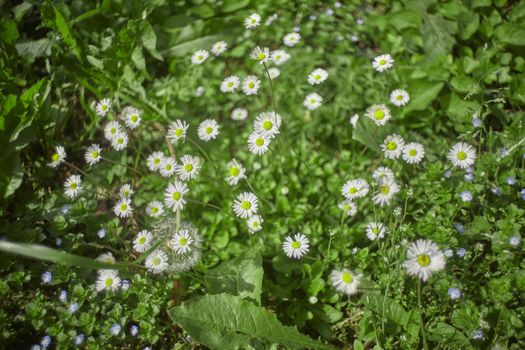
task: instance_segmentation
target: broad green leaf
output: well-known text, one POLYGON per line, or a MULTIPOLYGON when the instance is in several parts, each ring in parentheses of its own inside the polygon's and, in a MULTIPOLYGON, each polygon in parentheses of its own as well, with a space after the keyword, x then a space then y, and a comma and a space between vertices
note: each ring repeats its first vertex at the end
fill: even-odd
POLYGON ((453 35, 456 31, 457 27, 456 23, 445 19, 438 15, 427 14, 423 16, 422 34, 425 39, 424 44, 424 48, 428 58, 434 58, 435 56, 446 54, 450 52, 455 42, 453 35))
POLYGON ((204 48, 208 48, 216 42, 221 40, 225 40, 225 35, 217 34, 215 35, 211 35, 187 41, 179 44, 172 47, 167 51, 167 55, 172 56, 182 56, 204 48))
POLYGON ((71 31, 70 25, 60 10, 56 7, 48 0, 45 6, 42 6, 41 10, 43 17, 43 22, 45 26, 49 27, 58 31, 62 37, 63 41, 67 44, 78 59, 81 59, 82 55, 81 49, 71 31))
POLYGON ((0 30, 0 38, 5 42, 9 44, 11 44, 15 42, 18 38, 19 34, 16 23, 13 21, 9 19, 5 19, 0 30))
POLYGON ((38 40, 32 41, 19 42, 14 45, 17 51, 19 56, 25 59, 31 64, 35 58, 51 55, 51 42, 48 38, 43 38, 38 40))
POLYGON ((146 21, 142 21, 140 24, 141 35, 140 39, 145 49, 155 58, 161 61, 163 60, 163 58, 156 48, 157 44, 157 37, 150 23, 146 21))
POLYGON ((380 145, 386 136, 389 132, 391 127, 388 124, 391 120, 385 125, 379 126, 375 125, 375 123, 366 116, 363 116, 359 118, 356 126, 353 130, 352 134, 352 138, 370 149, 380 153, 380 145))
POLYGON ((250 4, 250 0, 225 0, 220 8, 220 11, 224 13, 228 13, 237 11, 249 5, 250 4))
POLYGON ((403 108, 403 113, 407 113, 411 111, 418 111, 425 110, 438 95, 445 84, 442 82, 437 82, 429 81, 425 79, 422 79, 411 82, 407 90, 410 96, 410 100, 408 104, 403 108))
POLYGON ((119 263, 111 264, 102 262, 92 259, 68 253, 58 250, 40 245, 33 244, 19 243, 4 241, 0 241, 0 251, 23 256, 72 266, 76 266, 91 269, 124 269, 129 268, 130 264, 126 263, 119 263))
POLYGON ((249 249, 243 254, 231 260, 224 263, 217 267, 206 272, 204 279, 208 286, 209 293, 213 294, 226 293, 237 295, 243 298, 251 299, 260 304, 260 298, 262 287, 263 270, 262 265, 262 260, 260 254, 253 249, 249 249))
POLYGON ((505 22, 496 28, 494 34, 501 42, 506 43, 512 45, 521 46, 525 46, 525 29, 524 27, 514 23, 505 22))
POLYGON ((448 324, 441 322, 436 323, 427 330, 428 339, 434 342, 448 345, 460 349, 471 349, 468 337, 463 333, 454 327, 448 324))
POLYGON ((169 312, 171 318, 197 341, 212 349, 245 349, 257 340, 261 341, 267 344, 279 344, 288 349, 332 349, 332 347, 314 340, 300 333, 294 328, 282 325, 275 315, 260 307, 239 297, 226 294, 208 295, 194 298, 177 307, 172 308, 169 312))

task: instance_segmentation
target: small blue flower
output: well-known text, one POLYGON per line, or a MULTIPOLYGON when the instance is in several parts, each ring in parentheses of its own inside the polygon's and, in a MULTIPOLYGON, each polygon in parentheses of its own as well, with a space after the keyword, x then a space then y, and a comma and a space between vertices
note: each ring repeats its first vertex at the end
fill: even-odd
POLYGON ((103 239, 106 235, 106 230, 103 228, 101 228, 97 233, 98 237, 101 239, 103 239))
POLYGON ((449 170, 448 170, 443 173, 443 177, 448 178, 450 178, 452 176, 452 172, 449 170))
POLYGON ((300 27, 298 26, 294 26, 292 29, 293 32, 300 32, 300 27))
POLYGON ((483 331, 479 329, 474 331, 473 331, 471 335, 471 338, 475 340, 482 340, 484 337, 483 331))
POLYGON ((130 328, 130 334, 133 336, 137 336, 139 331, 139 329, 137 325, 132 325, 130 328))
POLYGON ((501 194, 501 190, 497 187, 492 187, 490 190, 492 194, 497 195, 495 196, 500 196, 501 194))
POLYGON ((61 290, 59 294, 59 299, 62 303, 66 303, 68 298, 68 296, 67 291, 63 290, 61 290))
POLYGON ((334 3, 334 7, 336 8, 340 8, 342 5, 342 3, 338 1, 334 3))
POLYGON ((525 189, 522 189, 520 192, 521 197, 524 201, 525 199, 525 189))
POLYGON ((475 169, 472 167, 467 167, 465 170, 466 173, 474 173, 475 169))
POLYGON ((41 276, 42 285, 43 284, 50 284, 52 280, 53 275, 52 274, 50 271, 45 271, 41 276))
POLYGON ((62 242, 62 239, 58 237, 57 237, 55 241, 56 246, 61 246, 62 242))
POLYGON ((511 238, 510 236, 509 242, 512 246, 516 247, 520 245, 521 241, 521 237, 519 236, 512 236, 511 238))
POLYGON ((472 122, 471 120, 473 126, 475 127, 473 128, 478 128, 482 126, 482 122, 480 118, 478 118, 477 114, 474 114, 472 118, 472 122))
POLYGON ((454 224, 455 229, 459 232, 457 233, 463 234, 465 232, 465 228, 464 228, 463 224, 456 222, 454 224))
POLYGON ((329 8, 326 10, 326 15, 328 16, 332 16, 334 13, 333 9, 329 8))
POLYGON ((67 214, 70 210, 71 206, 68 204, 66 204, 62 206, 60 210, 62 214, 67 214))
POLYGON ((461 297, 461 293, 459 289, 455 287, 453 287, 448 289, 448 293, 450 297, 450 299, 455 300, 455 299, 459 299, 461 297))
POLYGON ((84 341, 85 335, 81 333, 82 334, 78 334, 75 339, 75 345, 78 346, 82 345, 83 341, 84 341))
POLYGON ((464 248, 458 248, 456 251, 456 255, 461 258, 463 258, 466 254, 466 249, 464 248))
POLYGON ((314 21, 317 20, 317 16, 312 14, 312 15, 309 16, 310 21, 314 21))
POLYGON ((514 177, 510 176, 506 178, 506 182, 507 184, 512 186, 512 185, 516 184, 516 179, 514 177))
POLYGON ((503 147, 504 148, 500 148, 499 151, 500 156, 503 157, 507 156, 509 153, 507 148, 503 147))
POLYGON ((460 196, 463 202, 468 202, 472 201, 473 197, 471 192, 467 190, 466 190, 462 192, 461 191, 460 196))
POLYGON ((474 179, 474 174, 472 173, 466 173, 464 176, 464 180, 467 181, 472 182, 474 179))
POLYGON ((120 333, 122 328, 119 324, 115 323, 110 327, 110 334, 114 336, 116 336, 120 333))
POLYGON ((34 344, 36 345, 34 345, 29 349, 32 350, 40 350, 42 349, 40 345, 34 344))
POLYGON ((450 257, 449 258, 454 256, 454 251, 451 249, 447 248, 446 250, 445 248, 443 252, 446 257, 450 257))
POLYGON ((75 303, 70 304, 69 308, 68 309, 68 310, 70 314, 74 314, 77 310, 78 312, 79 307, 78 303, 75 302, 75 303))
POLYGON ((130 284, 129 280, 125 279, 121 281, 123 282, 122 283, 121 286, 122 290, 126 291, 130 288, 130 284))
POLYGON ((43 337, 40 343, 40 344, 43 349, 46 349, 51 343, 51 337, 47 335, 43 337))

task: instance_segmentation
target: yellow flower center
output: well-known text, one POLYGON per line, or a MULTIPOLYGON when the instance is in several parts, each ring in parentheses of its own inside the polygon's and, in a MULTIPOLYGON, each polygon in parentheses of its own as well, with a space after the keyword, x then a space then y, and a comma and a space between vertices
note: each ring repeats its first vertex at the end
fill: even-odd
POLYGON ((380 189, 381 194, 385 195, 389 194, 390 191, 389 186, 385 185, 386 186, 381 186, 380 189))
POLYGON ((273 127, 273 123, 272 122, 267 120, 268 121, 264 121, 262 125, 265 130, 269 130, 273 127))
POLYGON ((76 189, 78 187, 77 183, 73 183, 70 185, 71 189, 75 190, 73 189, 76 189))
POLYGON ((403 100, 403 95, 397 95, 396 99, 400 101, 403 100))
POLYGON ((352 283, 353 279, 352 273, 346 272, 342 274, 341 278, 344 283, 348 284, 352 283))
POLYGON ((459 153, 458 151, 457 158, 460 160, 465 160, 467 156, 466 152, 462 151, 460 151, 459 153))
POLYGON ((161 161, 161 160, 157 158, 158 159, 154 159, 153 163, 155 164, 159 164, 161 161))
POLYGON ((131 119, 131 121, 135 123, 136 122, 138 121, 138 116, 134 114, 135 115, 132 115, 130 119, 131 119))
POLYGON ((231 167, 229 171, 229 172, 232 177, 236 177, 239 176, 240 172, 240 169, 236 167, 231 167))
POLYGON ((155 207, 154 207, 151 209, 152 213, 157 213, 159 210, 159 208, 155 207))
POLYGON ((379 109, 375 111, 374 114, 375 119, 380 120, 381 120, 385 117, 385 113, 381 110, 380 111, 379 109))
POLYGON ((316 80, 320 80, 321 78, 321 76, 320 75, 316 75, 315 78, 316 80))
POLYGON ((152 264, 156 266, 156 265, 160 265, 161 261, 160 257, 156 257, 152 260, 152 264))
POLYGON ((380 65, 385 65, 387 63, 385 59, 381 59, 379 62, 380 65))
POLYGON ((92 158, 93 158, 95 159, 99 157, 99 152, 97 151, 93 151, 92 154, 92 158))
POLYGON ((113 282, 113 279, 111 278, 107 278, 105 281, 105 285, 108 287, 112 286, 113 282))
POLYGON ((248 85, 249 88, 254 88, 255 84, 252 82, 251 81, 248 85))
POLYGON ((128 207, 128 205, 124 203, 124 204, 121 205, 120 208, 121 211, 126 211, 128 207))
POLYGON ((231 81, 229 82, 228 82, 227 86, 229 87, 233 87, 234 85, 235 84, 231 81))
POLYGON ((198 55, 197 58, 198 60, 202 60, 203 58, 203 56, 202 55, 198 55))
POLYGON ((59 157, 58 153, 54 153, 52 156, 52 160, 56 162, 57 161, 58 161, 60 157, 59 157))
POLYGON ((413 157, 417 155, 417 151, 414 149, 410 149, 409 151, 409 155, 413 157))
POLYGON ((419 265, 424 267, 429 265, 431 261, 430 256, 426 254, 422 254, 417 257, 417 261, 419 265))
POLYGON ((144 236, 140 238, 138 242, 139 242, 140 245, 144 245, 146 242, 146 236, 145 238, 144 236))
POLYGON ((262 138, 257 138, 255 142, 256 145, 259 146, 263 146, 264 144, 264 139, 262 138))
POLYGON ((388 150, 396 150, 397 148, 397 143, 393 141, 390 141, 387 145, 388 150))
POLYGON ((258 54, 258 57, 257 55, 258 60, 264 60, 266 58, 266 54, 262 52, 258 54))
POLYGON ((353 187, 349 189, 349 193, 352 194, 354 194, 358 192, 358 189, 355 187, 353 187))
POLYGON ((184 246, 187 244, 187 239, 185 238, 180 238, 179 243, 179 245, 184 246))
POLYGON ((207 127, 205 130, 206 134, 211 134, 213 130, 213 128, 211 127, 207 127))
POLYGON ((184 166, 184 170, 187 172, 191 172, 193 169, 193 165, 191 164, 187 164, 184 166))
POLYGON ((107 111, 108 107, 107 105, 103 105, 102 104, 101 109, 105 111, 106 109, 107 111))
POLYGON ((293 249, 297 249, 300 248, 301 244, 301 243, 297 241, 293 241, 291 245, 293 249))
POLYGON ((172 168, 173 167, 169 164, 165 166, 165 170, 170 171, 172 168))
POLYGON ((179 200, 181 197, 182 196, 180 192, 174 192, 172 195, 172 199, 175 200, 179 200))
POLYGON ((175 130, 175 134, 177 137, 181 137, 183 134, 183 130, 181 129, 177 129, 175 130))
POLYGON ((118 144, 123 144, 124 140, 122 138, 118 138, 117 141, 118 144))
POLYGON ((243 201, 241 205, 242 209, 247 210, 251 208, 252 204, 248 201, 243 201))

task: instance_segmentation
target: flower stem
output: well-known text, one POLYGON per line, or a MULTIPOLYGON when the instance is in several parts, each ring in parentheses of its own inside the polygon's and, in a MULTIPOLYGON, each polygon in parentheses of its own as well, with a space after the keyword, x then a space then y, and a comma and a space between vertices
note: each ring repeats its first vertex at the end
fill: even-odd
POLYGON ((125 167, 130 170, 143 177, 145 175, 136 169, 130 166, 123 164, 120 163, 104 157, 100 157, 104 160, 112 164, 119 165, 123 167, 125 167))
POLYGON ((424 327, 422 312, 423 311, 421 301, 421 284, 422 284, 420 279, 418 279, 418 305, 420 312, 420 329, 423 340, 423 346, 425 350, 429 349, 427 344, 426 335, 424 327))

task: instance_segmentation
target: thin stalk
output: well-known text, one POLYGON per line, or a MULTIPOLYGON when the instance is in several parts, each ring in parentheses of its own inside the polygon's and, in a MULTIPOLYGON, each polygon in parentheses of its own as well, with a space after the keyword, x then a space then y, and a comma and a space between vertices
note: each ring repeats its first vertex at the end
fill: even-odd
POLYGON ((418 305, 420 312, 420 329, 423 340, 423 346, 425 350, 429 349, 427 344, 426 335, 424 327, 423 318, 422 314, 423 312, 421 300, 421 284, 422 284, 420 279, 418 279, 418 305))
POLYGON ((130 166, 123 164, 120 163, 104 157, 100 157, 104 160, 112 164, 119 165, 123 167, 125 167, 130 170, 143 177, 146 176, 138 170, 130 166))

